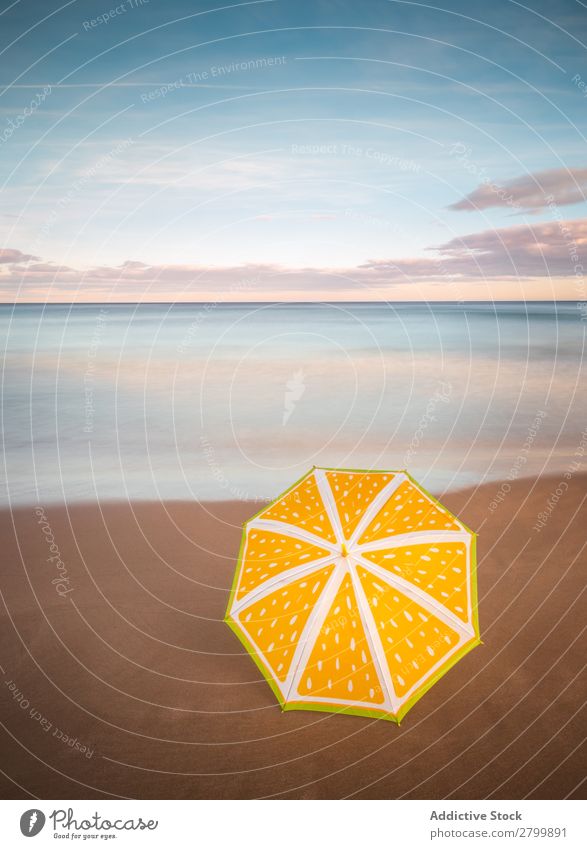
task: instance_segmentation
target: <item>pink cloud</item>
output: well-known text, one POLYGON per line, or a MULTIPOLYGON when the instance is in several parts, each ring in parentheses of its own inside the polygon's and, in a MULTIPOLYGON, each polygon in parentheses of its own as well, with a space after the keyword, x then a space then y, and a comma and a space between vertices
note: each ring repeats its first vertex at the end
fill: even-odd
MULTIPOLYGON (((582 271, 582 256, 587 257, 587 219, 572 221, 559 221, 483 231, 452 239, 438 246, 429 248, 429 256, 374 259, 352 268, 289 268, 265 264, 220 267, 191 264, 150 265, 137 261, 128 261, 120 265, 77 269, 48 262, 9 261, 0 266, 0 300, 8 301, 45 291, 51 299, 89 299, 141 300, 145 298, 195 300, 218 296, 226 300, 244 300, 249 290, 258 298, 277 299, 286 293, 307 300, 316 292, 325 296, 360 297, 368 291, 372 293, 400 284, 470 282, 522 279, 576 278, 582 271)), ((12 255, 27 256, 15 250, 12 255)))
POLYGON ((13 263, 21 263, 39 259, 38 257, 21 252, 20 250, 7 248, 2 248, 0 251, 0 264, 13 263))
POLYGON ((464 278, 486 278, 572 276, 577 273, 576 266, 581 264, 581 254, 587 259, 587 219, 572 221, 548 222, 533 226, 523 225, 515 227, 483 231, 453 239, 433 249, 436 253, 435 259, 413 258, 369 262, 360 267, 386 273, 389 279, 405 280, 426 278, 430 280, 444 279, 448 274, 464 278))
POLYGON ((584 202, 587 198, 587 168, 566 168, 547 170, 526 175, 501 183, 485 181, 464 198, 450 205, 449 209, 458 211, 462 210, 467 211, 482 210, 495 207, 524 209, 534 211, 544 209, 551 203, 561 206, 584 202))

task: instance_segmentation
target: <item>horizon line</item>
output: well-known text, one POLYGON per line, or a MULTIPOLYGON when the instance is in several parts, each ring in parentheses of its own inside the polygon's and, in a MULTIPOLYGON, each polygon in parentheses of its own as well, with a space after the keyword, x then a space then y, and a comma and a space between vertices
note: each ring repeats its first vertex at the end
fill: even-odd
POLYGON ((185 301, 181 300, 161 301, 29 301, 0 301, 0 306, 4 307, 13 306, 98 306, 104 305, 117 306, 129 305, 134 306, 179 305, 188 306, 193 305, 238 306, 262 305, 283 306, 349 304, 362 305, 378 305, 385 304, 390 306, 405 305, 451 305, 455 306, 475 304, 535 304, 584 303, 582 299, 560 298, 562 299, 496 299, 488 300, 484 299, 470 300, 465 299, 452 301, 444 300, 420 300, 410 301, 370 300, 304 300, 296 301, 292 300, 242 301, 225 301, 203 300, 185 301))

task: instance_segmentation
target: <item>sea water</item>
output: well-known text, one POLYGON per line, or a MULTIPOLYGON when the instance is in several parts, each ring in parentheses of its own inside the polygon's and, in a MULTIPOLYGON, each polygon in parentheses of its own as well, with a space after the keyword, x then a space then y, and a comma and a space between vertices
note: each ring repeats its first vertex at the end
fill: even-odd
POLYGON ((13 504, 102 499, 265 499, 273 497, 313 465, 352 468, 407 469, 432 491, 439 492, 482 482, 565 471, 585 445, 584 321, 578 303, 530 303, 406 304, 261 304, 25 305, 0 307, 0 330, 3 342, 2 405, 5 476, 2 502, 13 504))

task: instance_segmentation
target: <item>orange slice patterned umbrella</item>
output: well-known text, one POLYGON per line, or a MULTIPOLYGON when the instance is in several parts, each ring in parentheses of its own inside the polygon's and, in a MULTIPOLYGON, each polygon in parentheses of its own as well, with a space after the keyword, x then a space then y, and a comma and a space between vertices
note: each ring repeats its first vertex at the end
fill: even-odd
POLYGON ((475 534, 403 471, 363 471, 314 468, 280 497, 245 524, 238 564, 225 620, 248 649, 284 709, 322 710, 378 717, 398 722, 431 686, 466 653, 480 643, 476 605, 475 534))

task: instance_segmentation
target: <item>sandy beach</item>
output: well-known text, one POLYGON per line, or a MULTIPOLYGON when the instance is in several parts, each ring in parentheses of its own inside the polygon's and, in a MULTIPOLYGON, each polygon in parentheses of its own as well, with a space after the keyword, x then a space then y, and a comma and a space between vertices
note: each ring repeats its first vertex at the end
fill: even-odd
POLYGON ((585 729, 582 627, 587 476, 519 480, 502 488, 499 482, 442 496, 442 501, 480 535, 478 572, 482 645, 468 655, 424 696, 398 727, 390 723, 356 717, 301 712, 281 713, 270 689, 223 619, 243 524, 260 506, 251 502, 183 503, 104 503, 21 507, 0 515, 3 556, 0 670, 1 676, 2 798, 483 798, 581 798, 585 791, 581 746, 585 729))

